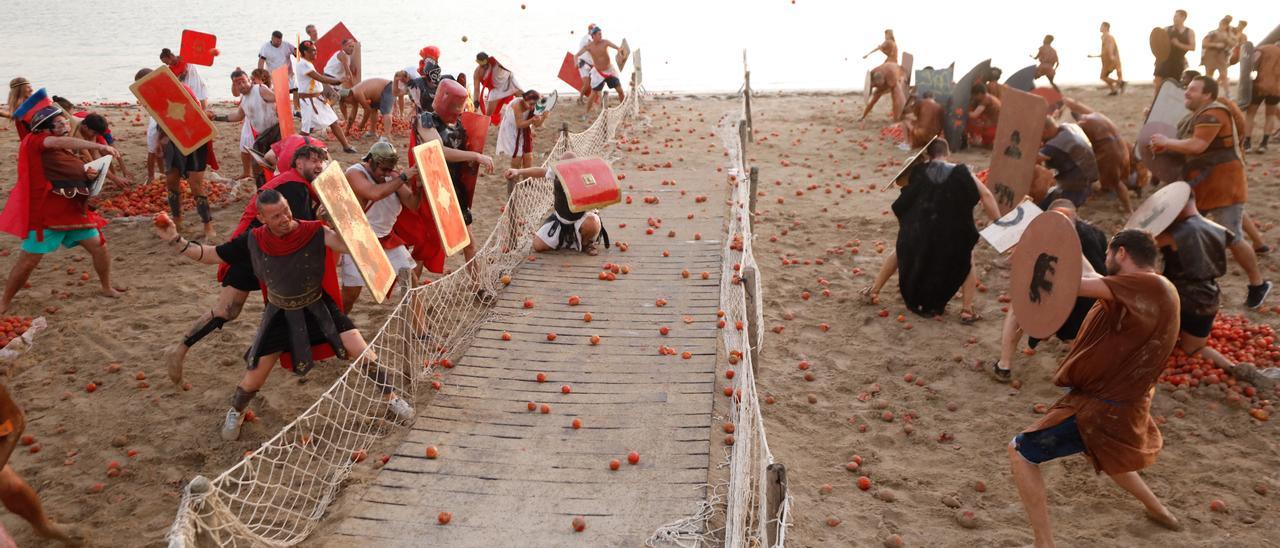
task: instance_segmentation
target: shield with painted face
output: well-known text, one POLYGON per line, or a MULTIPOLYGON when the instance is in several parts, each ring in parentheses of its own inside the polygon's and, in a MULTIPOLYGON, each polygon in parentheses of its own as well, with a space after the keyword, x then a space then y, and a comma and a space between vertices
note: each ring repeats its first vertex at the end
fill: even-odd
POLYGON ((378 303, 383 302, 395 281, 396 273, 369 222, 338 161, 331 161, 311 185, 327 212, 331 227, 344 242, 362 278, 378 303))
POLYGON ((1152 234, 1159 234, 1171 225, 1185 206, 1189 199, 1192 191, 1191 187, 1185 182, 1179 181, 1164 186, 1145 200, 1133 213, 1125 224, 1125 228, 1137 228, 1146 230, 1152 234))
POLYGON ((188 155, 213 140, 217 135, 217 129, 211 122, 198 102, 167 66, 162 66, 136 81, 129 88, 142 105, 155 120, 160 128, 183 155, 188 155))
POLYGON ((583 86, 583 81, 580 73, 577 67, 577 61, 572 53, 566 52, 565 57, 563 61, 558 74, 558 78, 575 90, 581 90, 583 86))
POLYGON ((578 158, 557 162, 552 168, 563 186, 570 210, 576 213, 602 208, 619 203, 622 199, 622 191, 618 181, 609 164, 601 158, 578 158))
POLYGON ((212 66, 214 61, 217 39, 214 35, 192 30, 184 30, 181 35, 180 56, 188 63, 204 66, 212 66))
POLYGON ((1000 111, 992 151, 990 168, 987 183, 998 203, 1000 213, 1004 215, 1014 209, 1030 191, 1034 174, 1047 107, 1043 97, 1009 87, 1002 94, 1003 107, 1000 111))
POLYGON ((1077 298, 1082 275, 1082 256, 1081 245, 1072 220, 1060 212, 1051 210, 1039 215, 1027 226, 1010 258, 1012 270, 1009 289, 1012 308, 1021 327, 1029 336, 1044 339, 1055 333, 1068 318, 1077 298))
POLYGON ((451 256, 462 250, 470 244, 470 236, 464 218, 461 205, 458 200, 443 152, 443 144, 437 139, 417 146, 412 150, 431 211, 435 228, 443 245, 446 255, 451 256))

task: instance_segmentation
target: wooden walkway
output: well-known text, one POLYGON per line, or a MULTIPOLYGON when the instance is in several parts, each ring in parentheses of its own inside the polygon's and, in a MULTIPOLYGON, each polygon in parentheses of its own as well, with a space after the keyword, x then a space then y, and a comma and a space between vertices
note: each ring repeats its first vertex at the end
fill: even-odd
POLYGON ((565 252, 541 255, 520 267, 464 357, 447 373, 443 389, 419 409, 417 422, 355 506, 325 539, 314 539, 326 545, 429 546, 639 546, 661 525, 692 514, 707 495, 708 470, 713 461, 710 443, 715 391, 722 238, 725 211, 723 185, 713 166, 627 174, 634 202, 605 210, 605 224, 614 240, 629 243, 628 252, 612 249, 595 257, 565 252), (611 282, 597 279, 604 263, 628 264, 630 271, 611 282), (645 235, 649 216, 664 219, 655 235, 645 235), (576 515, 586 518, 587 530, 575 534, 570 523, 576 515), (551 406, 549 414, 526 410, 530 401, 551 406), (441 510, 453 513, 449 526, 436 524, 441 510), (680 187, 660 186, 661 179, 680 177, 680 187), (630 450, 641 454, 637 466, 626 463, 630 450), (438 447, 438 459, 425 458, 427 446, 438 447), (658 205, 644 205, 645 195, 660 196, 658 205), (676 355, 659 355, 661 344, 675 349, 676 355), (694 205, 696 193, 711 195, 707 202, 694 205), (623 462, 619 471, 608 469, 611 458, 623 462), (581 305, 569 306, 570 295, 580 296, 581 305), (583 422, 579 430, 570 426, 575 417, 583 422), (602 337, 598 346, 590 343, 592 334, 602 337))

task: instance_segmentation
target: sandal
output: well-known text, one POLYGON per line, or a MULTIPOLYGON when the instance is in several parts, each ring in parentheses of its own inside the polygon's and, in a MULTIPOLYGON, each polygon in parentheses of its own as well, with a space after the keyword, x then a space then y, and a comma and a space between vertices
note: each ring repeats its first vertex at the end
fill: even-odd
POLYGON ((591 242, 584 245, 582 249, 582 252, 590 256, 596 256, 600 253, 598 249, 594 242, 591 242))
POLYGON ((997 381, 1006 383, 1011 381, 1012 372, 1010 368, 1002 368, 999 364, 999 360, 995 360, 990 367, 990 371, 992 375, 997 381))
POLYGON ((1271 249, 1267 244, 1254 248, 1255 254, 1265 254, 1270 253, 1271 249))
POLYGON ((965 325, 971 325, 974 323, 983 319, 981 314, 968 309, 962 309, 960 313, 960 320, 965 325))

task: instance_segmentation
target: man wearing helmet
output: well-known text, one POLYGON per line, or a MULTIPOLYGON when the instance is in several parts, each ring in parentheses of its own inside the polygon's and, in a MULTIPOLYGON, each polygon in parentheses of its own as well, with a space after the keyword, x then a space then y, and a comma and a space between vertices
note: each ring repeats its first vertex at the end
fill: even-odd
MULTIPOLYGON (((347 181, 364 209, 366 217, 374 233, 378 238, 402 285, 409 286, 415 264, 403 240, 395 234, 392 229, 403 208, 415 209, 421 204, 421 195, 406 183, 417 177, 416 170, 412 175, 397 171, 398 156, 395 148, 390 142, 380 141, 373 145, 361 161, 349 167, 345 172, 347 181)), ((339 276, 342 288, 342 297, 346 312, 350 313, 365 284, 350 254, 343 254, 339 261, 339 276)))
MULTIPOLYGON (((461 121, 461 115, 468 99, 467 89, 453 79, 442 78, 433 101, 433 111, 423 113, 416 118, 410 137, 410 147, 435 140, 442 141, 444 155, 465 222, 469 226, 472 221, 471 207, 473 189, 465 187, 462 183, 461 171, 464 165, 470 163, 479 164, 489 173, 493 172, 493 161, 489 156, 466 149, 467 137, 461 121)), ((396 224, 395 233, 413 247, 413 259, 423 262, 433 272, 443 271, 444 254, 441 244, 433 234, 430 218, 430 209, 425 206, 406 210, 396 224)), ((465 259, 470 260, 477 252, 473 237, 472 242, 464 250, 465 259)))
POLYGON ((69 136, 70 128, 63 109, 53 106, 41 89, 14 113, 14 117, 31 130, 21 141, 18 157, 18 178, 0 215, 0 230, 23 239, 19 255, 9 274, 0 305, 0 314, 7 313, 17 292, 23 287, 44 256, 62 247, 70 248, 79 245, 89 252, 101 284, 101 295, 118 298, 120 292, 112 286, 110 278, 110 258, 99 229, 107 223, 87 207, 90 187, 98 174, 96 170, 86 169, 85 163, 73 153, 80 150, 92 150, 119 157, 119 153, 112 147, 69 136))

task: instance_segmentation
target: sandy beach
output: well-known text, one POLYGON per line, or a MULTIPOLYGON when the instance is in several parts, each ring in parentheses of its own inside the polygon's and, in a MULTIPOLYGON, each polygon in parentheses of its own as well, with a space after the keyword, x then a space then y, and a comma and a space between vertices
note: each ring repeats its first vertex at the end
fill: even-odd
MULTIPOLYGON (((760 174, 755 253, 763 270, 766 335, 757 374, 771 452, 789 470, 793 523, 788 539, 790 546, 876 546, 896 534, 909 546, 1023 546, 1032 538, 1009 473, 1004 444, 1037 417, 1035 404, 1051 404, 1061 392, 1049 380, 1067 346, 1047 341, 1032 357, 1019 354, 1014 374, 1021 388, 995 382, 979 366, 996 358, 1009 263, 981 241, 974 252, 980 279, 989 289, 976 300, 984 319, 969 327, 958 322, 958 301, 937 322, 907 314, 892 280, 875 307, 857 299, 893 246, 897 224, 889 209, 897 191, 879 192, 906 153, 881 136, 889 106, 883 100, 864 127, 855 122, 864 98, 850 93, 769 93, 754 99, 756 142, 747 152, 760 174), (854 485, 859 474, 874 480, 868 492, 854 485), (862 459, 857 474, 845 469, 856 456, 862 459)), ((150 223, 112 222, 107 229, 115 280, 130 290, 117 301, 97 297, 86 253, 76 249, 47 256, 10 313, 45 317, 50 324, 30 351, 6 366, 6 383, 26 413, 35 445, 17 447, 10 463, 37 489, 53 519, 86 527, 95 546, 162 545, 185 483, 196 474, 217 475, 289 421, 338 375, 337 362, 318 367, 301 380, 277 373, 252 406, 258 420, 246 424, 239 442, 223 442, 216 433, 244 364, 240 358, 260 317, 261 305, 253 298, 238 320, 203 341, 187 358, 188 392, 175 388, 165 377, 161 355, 213 301, 217 286, 212 268, 177 258, 152 235, 150 223), (107 477, 111 461, 119 461, 123 474, 107 477)), ((1143 519, 1140 506, 1077 456, 1044 466, 1057 535, 1063 546, 1273 546, 1280 542, 1280 437, 1275 422, 1260 422, 1207 389, 1171 391, 1162 385, 1153 406, 1166 442, 1160 461, 1142 475, 1187 527, 1183 533, 1168 532, 1143 519), (1228 513, 1210 512, 1213 499, 1225 501, 1228 513)), ((719 97, 654 95, 642 116, 655 125, 709 130, 738 103, 719 97)), ((1251 212, 1275 248, 1280 154, 1248 157, 1251 212)), ((1151 88, 1132 85, 1127 94, 1111 98, 1093 87, 1066 92, 1110 116, 1128 136, 1135 135, 1151 88)), ((143 171, 145 126, 134 122, 138 107, 94 107, 113 121, 118 145, 136 176, 143 171)), ((487 236, 506 187, 497 175, 480 179, 473 235, 487 236)), ((1114 196, 1103 194, 1081 208, 1080 215, 1112 233, 1125 221, 1114 196)), ((562 122, 582 128, 581 107, 565 97, 535 141, 540 154, 550 147, 562 122)), ((220 124, 217 151, 226 175, 239 174, 238 124, 220 124)), ((17 136, 9 125, 0 130, 0 190, 7 193, 14 181, 17 136)), ((1241 313, 1245 281, 1235 265, 1222 281, 1225 312, 1241 313)), ((352 317, 369 337, 388 309, 364 299, 352 317)), ((21 546, 41 545, 21 518, 5 512, 0 519, 21 546)), ((1245 316, 1252 321, 1280 326, 1280 296, 1245 316)), ((227 235, 244 206, 242 199, 215 210, 215 224, 227 235)), ((680 151, 687 158, 722 157, 723 150, 710 138, 680 151)), ((18 241, 0 240, 0 272, 13 266, 18 241)), ((986 151, 966 151, 954 157, 980 171, 989 163, 986 151)), ((1277 280, 1275 254, 1260 258, 1268 276, 1277 280)), ((619 170, 648 161, 623 151, 619 170)), ((359 156, 338 152, 333 156, 347 166, 359 156)), ((355 146, 363 152, 373 140, 365 138, 355 146)))

